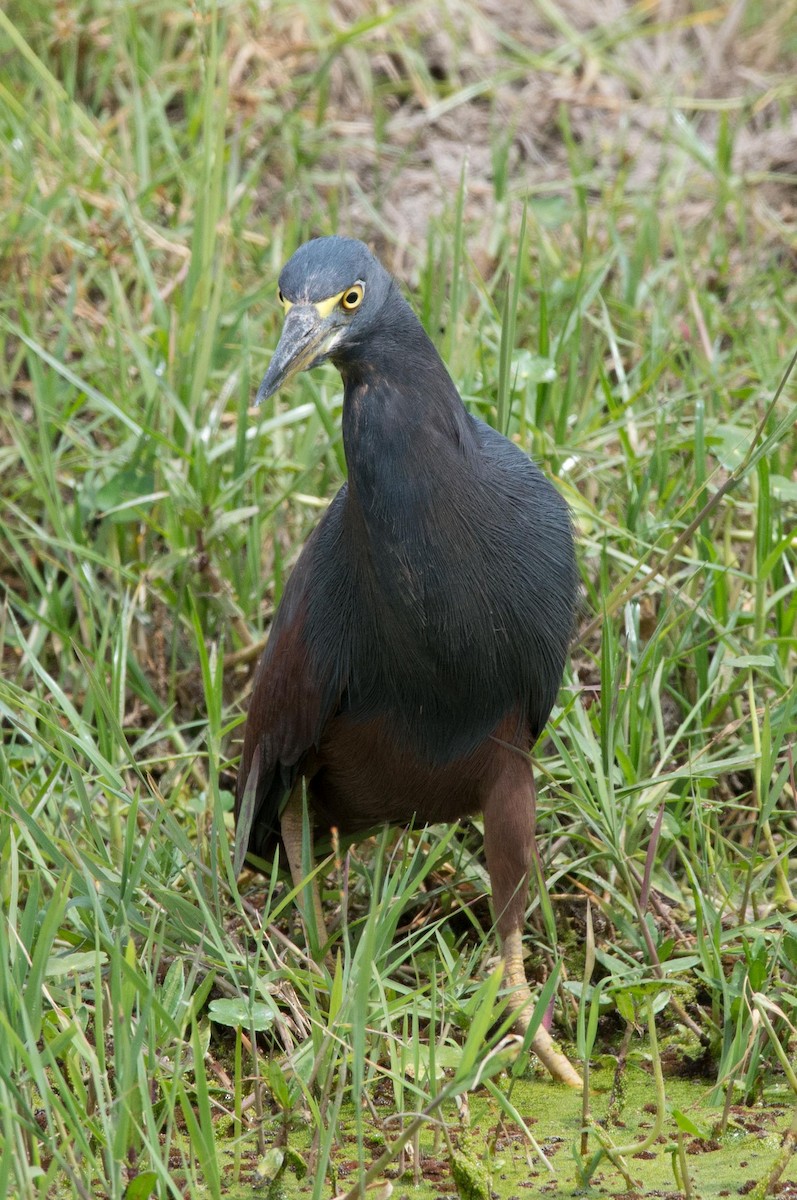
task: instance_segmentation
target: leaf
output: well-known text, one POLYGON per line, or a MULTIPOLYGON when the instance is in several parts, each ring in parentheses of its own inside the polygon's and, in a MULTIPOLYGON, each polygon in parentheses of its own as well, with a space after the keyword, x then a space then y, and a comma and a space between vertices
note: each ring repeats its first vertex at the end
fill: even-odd
POLYGON ((269 1185, 276 1181, 285 1164, 285 1153, 277 1146, 270 1148, 257 1164, 256 1171, 258 1186, 269 1185))
POLYGON ((124 1200, 147 1200, 155 1193, 158 1178, 155 1172, 149 1171, 137 1175, 129 1182, 124 1192, 124 1200))
POLYGON ((183 998, 185 983, 184 966, 178 957, 171 965, 165 977, 161 992, 161 1003, 170 1016, 175 1019, 183 998))
POLYGON ((676 940, 673 936, 668 938, 664 939, 658 948, 659 962, 662 963, 666 962, 670 957, 676 944, 676 940))
POLYGON ((269 1059, 267 1066, 267 1080, 274 1099, 278 1106, 285 1112, 290 1110, 293 1104, 293 1098, 290 1087, 279 1062, 269 1059))
POLYGON ((671 1114, 679 1129, 683 1132, 702 1139, 706 1139, 710 1136, 708 1132, 699 1126, 689 1117, 679 1109, 673 1108, 671 1114))
POLYGON ((260 1031, 266 1029, 273 1023, 274 1013, 268 1006, 262 1003, 252 1002, 242 998, 227 998, 214 1000, 210 1004, 208 1010, 211 1020, 219 1024, 236 1028, 240 1027, 246 1030, 260 1031))
POLYGON ((632 998, 626 990, 618 990, 613 994, 618 1012, 624 1020, 630 1024, 634 1024, 636 1019, 635 1006, 632 998))
POLYGON ((76 976, 83 972, 95 970, 98 962, 104 965, 107 961, 107 955, 103 952, 87 951, 89 952, 76 952, 63 955, 56 955, 48 958, 45 972, 46 978, 51 979, 67 975, 76 976))
POLYGON ((716 424, 707 439, 708 444, 712 452, 726 470, 732 471, 740 465, 747 451, 751 438, 750 430, 731 424, 716 424))
POLYGON ((770 474, 770 486, 775 497, 782 501, 789 501, 793 502, 797 501, 797 480, 793 480, 778 474, 770 474))
POLYGON ((525 384, 533 384, 554 382, 557 377, 556 365, 551 358, 534 354, 527 350, 521 348, 512 355, 512 379, 514 386, 525 384))
POLYGON ((773 665, 773 658, 769 655, 745 654, 747 655, 729 656, 724 659, 724 665, 740 669, 751 667, 756 667, 771 668, 773 665))

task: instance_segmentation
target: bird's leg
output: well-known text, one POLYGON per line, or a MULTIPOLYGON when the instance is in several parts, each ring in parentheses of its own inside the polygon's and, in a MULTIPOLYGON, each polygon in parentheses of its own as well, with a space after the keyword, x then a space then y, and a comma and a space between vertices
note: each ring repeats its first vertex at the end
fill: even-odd
MULTIPOLYGON (((307 883, 303 859, 304 811, 303 790, 303 781, 301 777, 291 792, 281 816, 281 834, 293 883, 297 890, 297 902, 305 929, 308 948, 316 962, 321 960, 323 948, 328 940, 321 902, 317 876, 307 883), (307 902, 308 888, 311 893, 309 906, 307 902)), ((308 859, 311 869, 314 864, 313 831, 310 823, 308 831, 308 859)))
MULTIPOLYGON (((531 766, 525 755, 513 754, 493 786, 483 807, 485 856, 491 881, 493 903, 505 969, 505 982, 511 990, 509 1005, 518 1012, 514 1028, 524 1034, 530 1022, 532 997, 525 974, 522 947, 522 937, 531 863, 535 845, 535 794, 531 766)), ((556 1049, 546 1028, 540 1025, 532 1040, 532 1048, 554 1079, 579 1089, 583 1086, 581 1078, 566 1056, 556 1049)))

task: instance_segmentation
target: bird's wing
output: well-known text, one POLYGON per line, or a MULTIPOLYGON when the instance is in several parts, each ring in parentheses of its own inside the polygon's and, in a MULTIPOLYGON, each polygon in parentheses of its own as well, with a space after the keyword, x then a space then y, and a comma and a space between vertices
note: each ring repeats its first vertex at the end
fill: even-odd
POLYGON ((239 871, 248 851, 263 857, 279 828, 281 810, 307 755, 319 744, 324 727, 335 710, 345 683, 336 668, 341 658, 332 661, 322 648, 335 643, 333 626, 342 615, 334 604, 325 603, 330 559, 341 553, 339 531, 345 488, 338 496, 308 540, 290 576, 255 675, 237 781, 235 867, 239 871), (326 627, 324 639, 318 639, 319 607, 326 627))

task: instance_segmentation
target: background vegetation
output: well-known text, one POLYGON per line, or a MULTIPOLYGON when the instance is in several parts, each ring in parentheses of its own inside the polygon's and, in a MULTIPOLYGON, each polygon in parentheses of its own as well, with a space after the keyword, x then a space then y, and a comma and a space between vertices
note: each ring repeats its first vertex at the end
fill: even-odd
POLYGON ((123 1197, 345 1192, 405 1129, 407 1146, 373 1172, 403 1195, 569 1192, 591 1178, 612 1194, 666 1187, 686 1195, 795 1186, 795 1168, 774 1132, 794 1124, 797 927, 789 861, 797 840, 795 753, 797 418, 794 378, 778 391, 797 341, 797 11, 794 0, 721 4, 452 0, 437 5, 197 3, 13 0, 0 16, 2 159, 0 422, 0 1196, 123 1197), (278 879, 232 878, 230 788, 249 679, 285 578, 306 534, 344 476, 338 378, 330 368, 305 378, 258 413, 246 412, 279 331, 274 286, 280 264, 305 237, 336 231, 366 238, 400 276, 469 404, 542 461, 575 510, 585 594, 581 632, 549 734, 538 747, 544 891, 529 896, 529 967, 555 991, 558 1035, 594 1068, 592 1107, 520 1078, 525 1063, 505 1043, 478 828, 434 829, 375 840, 323 865, 326 905, 341 934, 334 977, 306 961, 290 892, 278 879))

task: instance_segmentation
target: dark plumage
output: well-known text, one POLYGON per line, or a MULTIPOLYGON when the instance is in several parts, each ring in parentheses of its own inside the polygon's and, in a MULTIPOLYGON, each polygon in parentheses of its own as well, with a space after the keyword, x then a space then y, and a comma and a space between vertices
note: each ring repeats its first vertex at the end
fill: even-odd
POLYGON ((551 483, 518 447, 467 412, 440 357, 395 282, 360 241, 326 237, 301 245, 279 276, 280 294, 287 312, 284 330, 257 398, 271 395, 291 374, 331 358, 344 378, 343 435, 349 478, 306 543, 288 582, 254 681, 238 778, 236 862, 248 851, 269 859, 281 833, 291 860, 285 824, 295 823, 298 785, 305 776, 316 831, 335 826, 344 834, 388 823, 451 821, 469 813, 484 812, 486 853, 509 981, 518 988, 517 1003, 527 1000, 520 941, 533 844, 534 794, 528 752, 546 723, 560 683, 573 624, 577 579, 569 511, 551 483))

